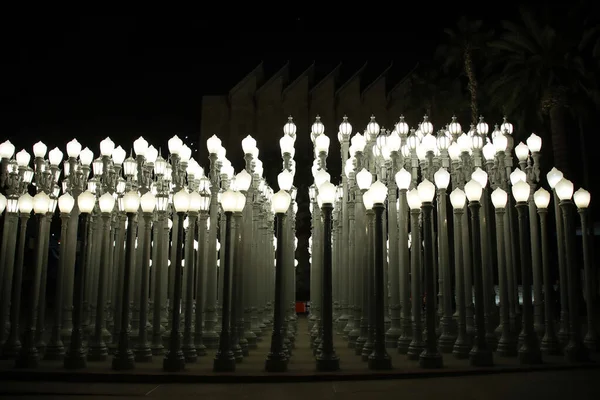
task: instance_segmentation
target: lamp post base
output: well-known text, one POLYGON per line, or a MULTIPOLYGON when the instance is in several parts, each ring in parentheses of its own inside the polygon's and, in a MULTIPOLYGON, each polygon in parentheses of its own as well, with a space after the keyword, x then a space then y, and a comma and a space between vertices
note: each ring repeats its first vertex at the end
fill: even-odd
POLYGON ((87 366, 86 355, 85 351, 81 348, 75 351, 68 351, 64 358, 64 365, 65 369, 82 369, 87 366))
POLYGON ((153 361, 152 360, 152 350, 147 344, 145 345, 140 345, 135 347, 134 350, 135 362, 144 362, 144 363, 153 361))
POLYGON ((243 361, 244 357, 243 350, 240 344, 239 343, 233 346, 233 352, 236 363, 239 363, 243 361))
POLYGON ((252 350, 257 349, 257 338, 255 334, 250 330, 245 330, 244 333, 244 338, 246 339, 247 343, 247 347, 252 350))
POLYGON ((408 360, 417 360, 419 359, 420 355, 425 349, 425 343, 421 341, 414 341, 413 339, 409 345, 407 353, 406 352, 408 360))
POLYGON ((5 342, 3 347, 2 348, 0 359, 15 359, 19 354, 22 346, 20 340, 17 339, 17 340, 5 342))
POLYGON ((584 339, 584 344, 587 349, 591 352, 597 352, 599 348, 599 343, 598 338, 596 333, 588 331, 584 339))
POLYGON ((404 334, 402 334, 398 340, 397 345, 398 354, 407 354, 409 349, 410 344, 412 340, 412 339, 404 334))
MULTIPOLYGON (((354 328, 347 334, 348 340, 348 348, 355 348, 357 339, 359 338, 360 334, 360 329, 358 328, 354 328)), ((355 323, 356 325, 356 320, 355 323)))
POLYGON ((286 372, 287 370, 288 360, 283 353, 269 353, 265 362, 265 370, 268 372, 286 372))
POLYGON ((518 355, 517 347, 517 343, 509 338, 501 337, 499 341, 496 349, 496 353, 501 356, 506 357, 514 357, 518 355))
POLYGON ((204 344, 200 344, 195 346, 197 356, 206 356, 207 354, 207 349, 205 345, 204 344))
POLYGON ((470 365, 473 366, 480 367, 484 367, 493 366, 493 353, 488 349, 479 349, 476 344, 469 353, 469 357, 470 365))
POLYGON ((541 364, 542 362, 541 354, 538 349, 528 345, 525 343, 518 349, 518 359, 520 364, 529 364, 527 365, 536 364, 541 364))
POLYGON ((370 355, 368 361, 368 368, 371 370, 388 370, 392 369, 392 365, 390 356, 386 353, 382 354, 376 354, 378 355, 372 354, 370 355))
POLYGON ((36 348, 34 347, 28 350, 22 348, 15 362, 15 368, 37 368, 39 365, 39 354, 36 348))
POLYGON ((197 361, 197 354, 195 346, 192 344, 188 345, 184 345, 182 348, 183 354, 184 354, 184 358, 186 363, 193 363, 197 361))
POLYGON ((87 357, 88 361, 106 361, 108 354, 108 348, 104 342, 99 342, 101 343, 96 343, 90 346, 89 351, 87 357))
POLYGON ((395 348, 397 347, 398 339, 400 338, 401 334, 401 328, 392 326, 385 334, 385 344, 386 348, 395 348))
POLYGON ((370 340, 367 340, 364 345, 362 349, 361 356, 363 362, 368 362, 369 357, 373 351, 374 349, 374 342, 370 340))
POLYGON ((216 331, 212 330, 214 331, 205 331, 203 334, 203 341, 205 345, 208 349, 217 349, 218 347, 219 339, 219 335, 216 331))
POLYGON ((440 352, 445 353, 450 353, 453 351, 454 345, 456 341, 456 336, 455 336, 448 332, 443 332, 441 336, 439 337, 438 342, 438 347, 440 352))
POLYGON ((584 362, 588 361, 588 356, 587 349, 579 342, 569 342, 565 348, 564 351, 566 361, 572 363, 584 362))
POLYGON ((542 354, 547 355, 558 355, 562 354, 562 349, 558 340, 556 337, 551 337, 546 335, 541 339, 540 347, 542 354))
POLYGON ((362 353, 362 351, 367 340, 366 337, 362 336, 359 336, 356 340, 354 347, 355 351, 355 355, 359 355, 359 357, 362 353))
POLYGON ((436 351, 437 352, 433 352, 425 350, 419 355, 419 364, 421 368, 433 369, 436 368, 443 368, 443 359, 440 353, 436 351))
POLYGON ((234 355, 232 351, 228 351, 224 353, 219 352, 218 351, 213 363, 213 372, 235 372, 236 366, 236 361, 234 355))
POLYGON ((61 340, 60 342, 52 343, 48 345, 44 354, 44 360, 61 360, 64 358, 65 354, 65 349, 63 344, 61 340))
POLYGON ((453 356, 457 359, 465 359, 469 358, 470 347, 469 346, 465 341, 461 340, 457 340, 453 347, 452 352, 453 356))
POLYGON ((335 353, 327 355, 322 353, 316 358, 316 366, 318 371, 323 372, 329 372, 336 371, 340 369, 339 362, 339 357, 335 353))
POLYGON ((153 344, 151 348, 152 355, 155 356, 159 356, 164 354, 165 350, 164 346, 161 344, 153 344))
POLYGON ((163 369, 167 372, 179 372, 185 370, 185 358, 183 352, 179 350, 175 352, 168 352, 166 356, 163 361, 163 369))
POLYGON ((122 354, 117 350, 114 357, 112 361, 112 370, 129 370, 134 369, 135 365, 135 359, 133 351, 128 348, 124 354, 122 354))

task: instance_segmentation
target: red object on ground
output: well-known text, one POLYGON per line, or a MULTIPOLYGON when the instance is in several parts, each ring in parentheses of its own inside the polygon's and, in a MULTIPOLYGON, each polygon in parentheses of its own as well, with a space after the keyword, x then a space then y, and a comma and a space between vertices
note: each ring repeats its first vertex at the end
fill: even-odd
POLYGON ((296 302, 296 306, 295 307, 296 313, 305 313, 307 312, 306 307, 306 303, 304 302, 296 302))

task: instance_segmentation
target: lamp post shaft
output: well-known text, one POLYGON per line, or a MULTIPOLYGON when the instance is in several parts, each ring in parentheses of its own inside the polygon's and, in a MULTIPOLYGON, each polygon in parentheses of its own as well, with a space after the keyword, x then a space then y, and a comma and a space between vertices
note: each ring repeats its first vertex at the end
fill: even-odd
POLYGON ((595 327, 596 309, 596 297, 594 291, 594 270, 593 270, 589 244, 588 218, 587 209, 579 209, 579 213, 581 221, 583 258, 585 281, 585 296, 587 315, 587 331, 584 340, 585 346, 591 351, 598 351, 598 335, 595 327))
POLYGON ((562 353, 562 349, 558 341, 556 334, 554 319, 554 298, 553 287, 551 279, 551 275, 549 257, 548 253, 549 249, 547 229, 546 223, 547 217, 547 209, 538 208, 540 223, 541 255, 542 259, 544 287, 544 300, 545 322, 545 332, 540 344, 540 349, 544 354, 553 355, 557 355, 562 353))
POLYGON ((496 208, 496 241, 499 284, 501 328, 502 326, 501 336, 498 343, 497 350, 498 354, 502 356, 515 356, 517 353, 516 342, 511 330, 510 317, 509 295, 508 288, 508 274, 506 262, 506 253, 505 249, 506 245, 504 234, 504 217, 506 213, 505 208, 496 208))

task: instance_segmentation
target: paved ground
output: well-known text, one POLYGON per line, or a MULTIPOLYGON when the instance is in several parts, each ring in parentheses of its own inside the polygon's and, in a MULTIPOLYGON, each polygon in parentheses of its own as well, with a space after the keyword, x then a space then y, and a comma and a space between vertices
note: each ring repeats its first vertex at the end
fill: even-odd
POLYGON ((497 400, 540 399, 546 400, 559 399, 596 400, 600 398, 600 369, 588 370, 529 372, 505 374, 436 378, 330 382, 231 384, 134 384, 100 383, 91 384, 50 382, 0 382, 0 399, 108 399, 134 399, 144 397, 162 399, 177 399, 200 398, 204 400, 221 399, 225 400, 262 399, 308 400, 335 399, 353 400, 366 399, 371 400, 405 398, 412 400, 423 399, 497 400))

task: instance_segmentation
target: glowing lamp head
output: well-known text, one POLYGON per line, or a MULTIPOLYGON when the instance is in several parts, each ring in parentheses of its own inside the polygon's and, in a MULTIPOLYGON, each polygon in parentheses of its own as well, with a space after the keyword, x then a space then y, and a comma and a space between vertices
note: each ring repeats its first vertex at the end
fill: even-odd
POLYGON ((294 140, 291 136, 285 135, 279 141, 282 156, 283 155, 287 153, 291 155, 294 151, 294 140))
POLYGON ((79 157, 82 165, 87 166, 88 166, 92 163, 94 156, 93 152, 87 147, 86 147, 79 153, 79 157))
POLYGON ((381 182, 381 181, 378 180, 372 184, 369 190, 371 192, 372 198, 374 204, 382 204, 384 203, 387 196, 387 190, 388 192, 386 185, 381 182))
POLYGON ((496 153, 505 152, 508 146, 508 141, 507 137, 502 134, 499 135, 493 138, 493 143, 496 153))
POLYGON ((420 129, 423 134, 425 136, 432 133, 433 131, 433 127, 432 123, 428 120, 428 116, 426 115, 425 114, 423 121, 420 125, 420 129))
POLYGON ((551 196, 549 192, 543 188, 539 188, 534 194, 534 201, 538 209, 547 209, 551 199, 551 196))
POLYGON ((435 196, 435 185, 425 178, 417 187, 418 194, 420 199, 422 203, 428 203, 432 202, 435 196))
POLYGON ((215 135, 214 135, 207 139, 207 149, 210 154, 218 154, 220 148, 222 148, 222 144, 220 139, 215 135))
POLYGON ((499 187, 492 192, 491 196, 491 200, 493 204, 496 209, 505 209, 508 198, 507 194, 504 190, 499 187))
POLYGON ((372 174, 364 168, 361 171, 356 174, 356 181, 359 188, 359 189, 364 190, 368 189, 371 185, 372 181, 372 174))
POLYGON ((247 135, 242 141, 242 148, 244 152, 244 154, 252 154, 257 145, 257 143, 255 139, 250 135, 247 135))
POLYGON ((336 186, 329 182, 324 183, 318 187, 318 192, 319 192, 318 196, 320 197, 322 204, 333 204, 335 201, 336 190, 336 186))
POLYGON ((460 160, 461 150, 460 146, 455 142, 454 142, 449 145, 448 150, 448 154, 450 158, 452 161, 456 161, 460 160))
POLYGON ((18 166, 21 167, 27 167, 29 164, 31 157, 29 153, 23 149, 24 150, 22 150, 16 154, 16 161, 18 166))
POLYGON ((532 133, 526 141, 527 145, 532 153, 535 153, 540 152, 542 144, 542 140, 539 136, 534 133, 532 133))
POLYGON ((240 192, 239 191, 235 191, 236 195, 236 202, 234 210, 234 212, 242 212, 245 206, 246 202, 246 196, 240 192))
POLYGON ((562 179, 563 179, 563 173, 559 170, 554 167, 547 173, 547 180, 549 185, 551 189, 555 189, 556 186, 558 182, 562 179))
POLYGON ((370 118, 370 122, 367 124, 367 128, 366 129, 369 136, 369 137, 374 138, 380 133, 380 127, 378 123, 376 122, 375 117, 373 114, 370 118))
POLYGON ((425 151, 426 152, 434 152, 436 148, 437 145, 435 137, 430 133, 429 133, 424 136, 422 140, 421 145, 425 151))
POLYGON ((34 205, 33 202, 33 197, 31 196, 27 193, 21 195, 18 200, 18 208, 19 212, 23 215, 26 214, 30 214, 32 210, 34 205))
POLYGON ((236 207, 237 200, 237 196, 235 191, 231 190, 226 190, 221 194, 220 199, 220 203, 222 207, 225 212, 234 212, 236 207))
POLYGON ((329 137, 323 134, 318 136, 315 140, 315 149, 317 153, 319 153, 323 152, 328 153, 330 142, 330 141, 329 137))
POLYGON ((489 127, 487 123, 484 120, 483 116, 480 116, 479 121, 476 128, 478 133, 483 136, 484 136, 488 134, 489 127))
POLYGON ((448 125, 448 130, 453 137, 456 137, 461 134, 462 130, 462 128, 460 124, 455 116, 452 117, 452 122, 448 125))
POLYGON ((405 122, 404 117, 405 116, 400 116, 400 119, 398 123, 396 124, 395 129, 398 133, 400 135, 407 135, 409 131, 409 127, 407 123, 405 122))
POLYGON ((518 160, 521 161, 526 161, 528 157, 529 153, 529 148, 522 142, 521 142, 516 146, 515 146, 514 150, 518 160))
POLYGON ((183 145, 183 141, 176 135, 173 136, 173 137, 169 139, 167 143, 168 145, 168 149, 171 154, 178 155, 183 145))
POLYGON ((406 170, 407 169, 402 168, 401 170, 397 172, 395 176, 395 180, 397 185, 400 190, 408 190, 409 187, 412 179, 411 173, 406 170))
POLYGON ((154 146, 150 145, 147 149, 144 155, 144 156, 146 160, 149 164, 154 164, 158 157, 158 151, 154 146))
POLYGON ((325 128, 323 124, 320 119, 320 115, 316 115, 315 121, 311 127, 311 132, 313 137, 316 137, 324 133, 325 128))
POLYGON ((413 210, 417 210, 421 208, 422 203, 417 188, 415 188, 407 192, 407 203, 410 209, 413 210))
MULTIPOLYGON (((105 193, 98 199, 100 211, 103 213, 109 213, 113 211, 115 204, 115 198, 112 194, 108 193, 105 193)), ((150 194, 150 192, 147 193, 150 194)))
POLYGON ((289 191, 291 188, 293 184, 293 175, 287 170, 283 170, 278 176, 278 184, 281 190, 284 190, 289 191))
POLYGON ((132 190, 128 192, 123 196, 123 203, 124 209, 126 213, 135 213, 138 211, 140 204, 140 197, 137 191, 132 190))
POLYGON ((365 192, 362 197, 363 199, 363 204, 366 210, 372 210, 374 205, 374 202, 373 195, 370 189, 366 191, 365 192))
POLYGON ((469 202, 478 201, 481 199, 483 188, 476 180, 472 179, 470 181, 465 184, 465 192, 466 196, 469 201, 469 202))
POLYGON ((516 202, 526 202, 529 196, 530 192, 530 185, 524 181, 523 180, 519 180, 519 181, 512 185, 512 190, 513 198, 514 196, 516 202))
POLYGON ((397 152, 400 150, 401 144, 401 139, 397 131, 395 130, 390 133, 390 134, 387 139, 387 147, 390 152, 397 152))
POLYGON ((82 148, 81 144, 75 139, 74 139, 67 143, 67 154, 69 158, 77 158, 81 152, 82 148))
POLYGON ((142 137, 140 137, 134 141, 133 145, 136 156, 145 156, 145 154, 148 148, 148 142, 142 137))
POLYGON ((91 213, 95 205, 96 199, 95 195, 89 191, 85 191, 78 196, 77 201, 78 207, 81 213, 87 214, 91 213))
POLYGON ((464 209, 464 208, 466 201, 466 196, 465 192, 461 189, 459 188, 455 188, 450 194, 450 200, 451 204, 454 209, 460 210, 464 209))
POLYGON ((246 170, 242 170, 241 172, 236 175, 236 183, 238 190, 244 191, 248 190, 250 186, 252 181, 252 177, 246 170))
POLYGON ((572 199, 571 198, 573 194, 574 187, 572 182, 565 178, 563 178, 556 184, 555 189, 556 193, 560 201, 572 199))
POLYGON ((578 209, 587 209, 589 206, 591 199, 591 197, 590 192, 582 188, 580 188, 573 194, 573 198, 576 205, 578 209))
POLYGON ((61 162, 63 158, 63 154, 61 150, 57 148, 55 148, 49 152, 49 160, 51 165, 54 166, 58 166, 61 162))
POLYGON ((488 175, 485 171, 478 167, 477 167, 473 173, 472 172, 471 178, 475 180, 480 184, 482 188, 486 188, 488 181, 488 175))
POLYGON ((44 158, 46 154, 47 150, 47 147, 43 142, 39 141, 33 145, 33 152, 35 157, 38 158, 44 158))
POLYGON ((190 196, 186 189, 182 189, 173 195, 173 205, 177 213, 184 213, 190 210, 190 196))
POLYGON ((48 207, 50 202, 50 198, 47 194, 43 192, 38 192, 33 198, 33 209, 35 214, 44 214, 48 211, 48 207))
POLYGON ((444 168, 439 168, 434 175, 434 182, 438 189, 447 189, 448 186, 450 182, 450 173, 444 168))
POLYGON ((484 142, 483 138, 485 135, 480 134, 476 132, 471 138, 471 143, 472 149, 480 150, 484 147, 484 142))
POLYGON ((291 115, 290 117, 289 115, 287 123, 284 125, 283 130, 284 135, 289 136, 293 138, 295 138, 296 134, 296 126, 291 115))
POLYGON ((339 129, 340 134, 343 139, 347 140, 350 136, 352 132, 352 126, 348 121, 347 115, 343 117, 343 122, 340 124, 339 129))
POLYGON ((355 158, 353 157, 349 157, 351 158, 347 159, 344 168, 344 172, 347 178, 349 178, 352 173, 353 175, 355 168, 354 164, 355 162, 355 158))
POLYGON ((6 141, 0 144, 0 158, 6 159, 10 159, 13 155, 15 150, 15 146, 8 140, 6 140, 6 141))
POLYGON ((286 213, 290 205, 291 201, 291 197, 288 192, 284 190, 280 190, 272 196, 271 201, 274 212, 278 214, 286 213))
POLYGON ((316 187, 319 188, 323 183, 331 181, 330 180, 330 174, 325 171, 326 170, 320 169, 319 171, 318 169, 314 175, 314 179, 316 187))
POLYGON ((126 152, 120 145, 113 150, 112 154, 112 158, 115 165, 122 165, 126 157, 126 152))
POLYGON ((512 135, 513 131, 513 125, 509 122, 508 121, 506 117, 504 117, 503 120, 503 122, 500 128, 503 133, 505 132, 509 134, 510 135, 512 135))
POLYGON ((61 213, 70 214, 74 206, 75 202, 74 198, 68 193, 65 193, 59 197, 58 200, 58 206, 61 213))
POLYGON ((140 206, 142 210, 142 212, 147 213, 152 213, 154 210, 156 206, 156 198, 153 193, 149 191, 140 197, 140 206))
POLYGON ((517 182, 522 181, 526 181, 527 177, 526 173, 519 168, 516 168, 510 175, 510 180, 512 185, 515 185, 517 182))
POLYGON ((366 145, 366 140, 363 134, 359 133, 357 133, 357 134, 353 136, 351 140, 351 144, 354 148, 356 153, 357 152, 363 152, 366 145))
POLYGON ((112 154, 115 148, 115 143, 108 137, 106 138, 100 142, 100 152, 102 156, 106 157, 110 157, 112 154))
POLYGON ((495 146, 491 143, 493 142, 489 142, 484 145, 482 150, 484 158, 487 161, 493 161, 494 157, 495 157, 496 151, 495 146))

